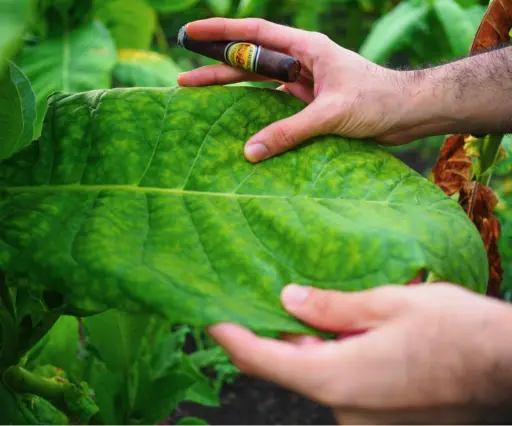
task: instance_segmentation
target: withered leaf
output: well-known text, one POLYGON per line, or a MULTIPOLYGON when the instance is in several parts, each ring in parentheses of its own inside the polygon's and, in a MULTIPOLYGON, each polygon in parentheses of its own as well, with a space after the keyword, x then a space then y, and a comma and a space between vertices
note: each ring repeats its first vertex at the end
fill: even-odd
POLYGON ((488 49, 510 41, 509 31, 512 27, 512 0, 493 0, 490 4, 488 9, 479 27, 470 51, 471 55, 477 54, 482 50, 488 49))
POLYGON ((488 295, 498 297, 499 295, 503 272, 500 253, 498 249, 498 241, 501 229, 499 221, 493 213, 498 201, 496 196, 490 188, 478 183, 474 181, 463 182, 460 191, 459 202, 477 228, 482 238, 488 255, 490 272, 487 293, 488 295))
POLYGON ((452 195, 460 190, 461 186, 470 179, 472 164, 471 158, 466 155, 464 151, 465 135, 461 134, 457 134, 447 138, 441 149, 438 160, 432 171, 435 183, 448 195, 452 195))

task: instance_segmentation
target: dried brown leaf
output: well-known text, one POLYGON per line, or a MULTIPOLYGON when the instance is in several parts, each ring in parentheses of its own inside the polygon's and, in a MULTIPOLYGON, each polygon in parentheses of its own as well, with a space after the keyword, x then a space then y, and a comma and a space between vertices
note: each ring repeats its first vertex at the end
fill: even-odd
POLYGON ((459 191, 462 185, 469 180, 471 175, 472 160, 464 153, 465 135, 460 134, 448 137, 441 149, 438 160, 432 171, 433 175, 434 181, 447 195, 451 195, 459 191))
POLYGON ((508 43, 510 40, 509 32, 512 27, 512 0, 493 0, 490 5, 478 29, 472 46, 470 50, 471 55, 477 54, 482 50, 488 49, 504 43, 508 43))
POLYGON ((483 240, 488 256, 490 273, 487 294, 498 298, 503 274, 503 270, 501 264, 501 256, 498 247, 498 241, 501 230, 499 222, 493 213, 498 201, 497 198, 491 189, 474 181, 470 182, 468 181, 461 186, 460 191, 459 202, 477 228, 483 240))

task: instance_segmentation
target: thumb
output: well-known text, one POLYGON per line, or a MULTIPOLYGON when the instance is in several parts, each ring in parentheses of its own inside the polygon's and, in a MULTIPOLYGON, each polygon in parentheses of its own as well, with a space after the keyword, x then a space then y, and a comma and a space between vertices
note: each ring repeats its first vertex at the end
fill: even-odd
POLYGON ((313 103, 298 113, 290 117, 274 123, 264 129, 252 137, 247 143, 244 150, 245 157, 251 162, 258 162, 289 150, 310 138, 326 132, 322 125, 323 119, 320 108, 313 103))
POLYGON ((359 292, 344 292, 318 289, 291 284, 284 288, 281 294, 282 303, 288 312, 314 328, 335 333, 364 331, 374 328, 399 315, 406 304, 406 296, 409 292, 401 286, 385 286, 359 292))

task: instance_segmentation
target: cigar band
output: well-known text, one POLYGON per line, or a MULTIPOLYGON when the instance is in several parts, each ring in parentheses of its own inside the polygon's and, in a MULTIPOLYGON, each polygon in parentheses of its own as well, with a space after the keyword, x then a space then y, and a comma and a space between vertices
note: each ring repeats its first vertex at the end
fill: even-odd
POLYGON ((250 72, 257 72, 257 67, 260 51, 260 47, 251 43, 239 42, 232 42, 226 46, 224 54, 225 60, 227 63, 250 72))

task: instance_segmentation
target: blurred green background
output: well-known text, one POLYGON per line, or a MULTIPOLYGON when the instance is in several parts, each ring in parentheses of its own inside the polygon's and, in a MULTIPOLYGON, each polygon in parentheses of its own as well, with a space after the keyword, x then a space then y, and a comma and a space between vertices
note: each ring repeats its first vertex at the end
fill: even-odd
MULTIPOLYGON (((236 18, 259 17, 278 23, 324 33, 337 43, 360 54, 377 63, 392 67, 417 67, 433 65, 465 56, 487 7, 487 0, 163 0, 0 0, 0 58, 11 57, 31 81, 38 103, 38 123, 34 136, 38 137, 45 110, 47 96, 55 91, 73 92, 113 87, 156 86, 174 86, 179 73, 214 61, 177 47, 175 41, 179 28, 190 21, 216 16, 236 18)), ((505 288, 512 289, 512 182, 510 175, 511 161, 500 164, 493 184, 501 198, 498 213, 503 223, 503 234, 500 244, 504 256, 505 288)), ((443 136, 418 141, 406 146, 389 150, 427 177, 437 157, 443 136)), ((512 148, 511 140, 506 137, 505 144, 508 149, 512 148)), ((504 297, 511 298, 512 291, 504 297)))

